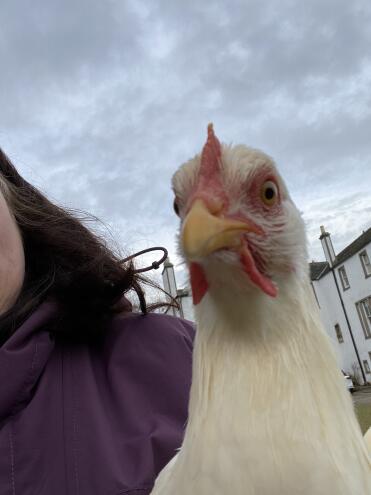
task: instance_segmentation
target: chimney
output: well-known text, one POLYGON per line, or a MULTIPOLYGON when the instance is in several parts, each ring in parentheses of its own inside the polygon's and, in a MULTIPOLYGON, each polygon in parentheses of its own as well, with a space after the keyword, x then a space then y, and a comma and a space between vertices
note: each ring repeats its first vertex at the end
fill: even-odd
POLYGON ((330 233, 326 232, 324 226, 320 226, 321 235, 320 238, 325 257, 330 266, 331 267, 332 267, 336 259, 336 257, 334 249, 332 244, 331 237, 330 233))
MULTIPOLYGON (((162 275, 164 290, 168 293, 174 298, 178 297, 177 296, 177 291, 175 275, 174 268, 173 264, 170 261, 167 257, 164 263, 164 268, 162 272, 162 275)), ((170 313, 176 316, 177 314, 175 308, 170 308, 170 313)), ((169 300, 170 303, 170 297, 169 300)))

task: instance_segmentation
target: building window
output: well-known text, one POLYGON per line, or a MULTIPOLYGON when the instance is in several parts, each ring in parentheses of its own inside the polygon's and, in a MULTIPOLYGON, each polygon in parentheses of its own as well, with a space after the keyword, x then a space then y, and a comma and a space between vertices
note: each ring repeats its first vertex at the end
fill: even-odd
POLYGON ((350 286, 348 278, 344 266, 343 266, 338 269, 338 270, 342 285, 343 289, 343 290, 347 290, 350 286))
POLYGON ((361 323, 366 339, 371 338, 371 296, 370 296, 356 303, 356 306, 361 323))
POLYGON ((371 276, 371 266, 369 257, 366 251, 364 251, 359 254, 361 261, 361 262, 365 275, 366 278, 370 276, 371 276))
POLYGON ((371 373, 368 362, 367 360, 363 360, 364 368, 366 373, 371 373))
POLYGON ((369 354, 370 360, 371 362, 371 352, 367 353, 369 354))
POLYGON ((344 342, 343 339, 342 333, 340 327, 340 325, 339 324, 335 324, 335 330, 337 338, 339 343, 343 343, 344 342))

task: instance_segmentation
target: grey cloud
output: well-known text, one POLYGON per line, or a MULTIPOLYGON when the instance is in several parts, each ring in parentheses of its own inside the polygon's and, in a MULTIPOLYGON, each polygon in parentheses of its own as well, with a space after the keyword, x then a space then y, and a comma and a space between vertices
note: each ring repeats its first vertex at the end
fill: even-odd
POLYGON ((357 194, 371 177, 369 136, 371 117, 369 84, 371 77, 370 37, 371 6, 367 0, 349 2, 336 0, 301 2, 234 1, 230 2, 126 1, 36 2, 28 10, 20 11, 20 2, 2 1, 0 8, 3 29, 0 35, 0 52, 5 70, 0 82, 0 141, 23 173, 59 202, 93 212, 111 226, 122 244, 136 246, 165 242, 175 257, 174 235, 177 223, 173 215, 170 179, 177 166, 200 150, 205 138, 206 123, 213 120, 220 140, 246 143, 265 150, 275 158, 308 225, 311 250, 315 254, 318 225, 325 222, 334 225, 340 244, 353 239, 367 223, 367 201, 357 202, 357 194), (348 231, 340 230, 337 220, 344 197, 348 202, 348 231), (339 198, 328 203, 326 198, 335 190, 339 198), (322 200, 313 205, 313 198, 322 200))

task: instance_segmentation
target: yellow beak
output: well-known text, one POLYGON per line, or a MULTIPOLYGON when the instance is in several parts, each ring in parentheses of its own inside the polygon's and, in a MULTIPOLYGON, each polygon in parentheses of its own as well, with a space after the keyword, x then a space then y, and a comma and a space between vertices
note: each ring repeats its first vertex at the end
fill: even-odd
POLYGON ((227 248, 237 248, 241 246, 241 234, 253 231, 259 233, 258 229, 253 225, 242 221, 217 217, 210 212, 205 204, 202 200, 198 199, 193 204, 184 221, 181 237, 182 244, 184 251, 188 258, 195 259, 205 256, 220 249, 227 248))

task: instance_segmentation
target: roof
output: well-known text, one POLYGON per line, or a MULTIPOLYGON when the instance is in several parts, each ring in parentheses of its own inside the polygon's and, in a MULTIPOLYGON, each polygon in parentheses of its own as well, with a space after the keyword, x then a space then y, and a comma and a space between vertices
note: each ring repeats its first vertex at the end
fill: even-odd
POLYGON ((327 273, 329 266, 327 262, 316 262, 312 261, 309 265, 310 273, 310 279, 313 280, 318 280, 322 275, 325 271, 327 273))
POLYGON ((356 239, 348 246, 341 251, 336 257, 336 260, 334 266, 336 266, 344 262, 349 258, 361 250, 365 246, 369 243, 371 243, 371 227, 365 231, 356 239))
MULTIPOLYGON (((361 234, 361 235, 345 248, 337 255, 333 266, 336 267, 344 263, 348 259, 359 252, 363 248, 368 244, 371 243, 371 227, 361 234)), ((309 263, 310 275, 310 280, 318 280, 330 271, 330 267, 328 262, 317 262, 313 261, 309 263)))

